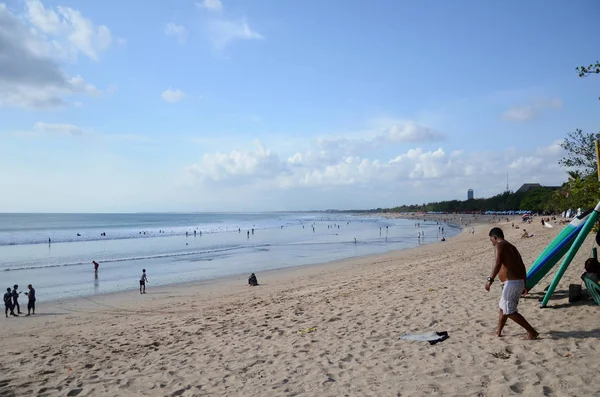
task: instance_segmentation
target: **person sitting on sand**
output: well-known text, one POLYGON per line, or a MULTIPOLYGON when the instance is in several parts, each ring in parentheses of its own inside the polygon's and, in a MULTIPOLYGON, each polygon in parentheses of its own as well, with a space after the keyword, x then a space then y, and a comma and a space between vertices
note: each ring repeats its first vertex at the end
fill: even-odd
POLYGON ((597 283, 600 281, 600 263, 597 259, 592 257, 587 259, 584 266, 585 270, 585 272, 582 276, 582 277, 586 277, 592 280, 597 283))
POLYGON ((533 236, 529 234, 526 230, 527 229, 523 229, 523 233, 521 237, 522 239, 525 238, 529 238, 533 236))
POLYGON ((248 284, 251 286, 257 286, 259 285, 256 277, 254 273, 252 273, 249 278, 248 280, 248 284))
POLYGON ((536 339, 539 334, 518 311, 518 303, 520 296, 527 293, 525 285, 526 279, 526 269, 521 256, 516 247, 504 239, 504 235, 502 229, 496 227, 490 230, 489 235, 490 240, 496 250, 496 260, 490 276, 485 284, 485 288, 488 292, 497 275, 503 283, 502 294, 499 303, 499 316, 497 329, 495 333, 498 337, 502 337, 502 331, 506 323, 509 318, 525 329, 527 332, 526 340, 536 339))

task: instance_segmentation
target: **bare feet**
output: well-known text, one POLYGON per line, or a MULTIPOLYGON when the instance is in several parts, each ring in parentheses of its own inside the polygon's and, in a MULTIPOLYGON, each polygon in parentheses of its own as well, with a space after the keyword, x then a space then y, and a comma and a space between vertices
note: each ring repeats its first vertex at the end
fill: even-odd
POLYGON ((491 336, 502 337, 505 335, 499 334, 498 335, 497 331, 490 331, 492 332, 487 332, 486 334, 491 336))
POLYGON ((532 331, 534 332, 529 332, 526 334, 528 335, 523 338, 525 340, 533 340, 538 339, 539 335, 540 334, 536 331, 532 331))

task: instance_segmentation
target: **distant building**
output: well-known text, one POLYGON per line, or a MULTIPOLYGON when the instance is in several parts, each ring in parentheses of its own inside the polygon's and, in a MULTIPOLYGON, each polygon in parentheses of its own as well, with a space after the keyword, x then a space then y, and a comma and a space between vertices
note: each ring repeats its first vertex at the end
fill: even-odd
POLYGON ((515 192, 518 193, 524 193, 529 191, 533 189, 542 188, 549 189, 553 190, 560 189, 560 186, 543 186, 538 183, 525 183, 515 192))
POLYGON ((538 183, 525 183, 518 189, 516 193, 524 193, 530 190, 539 188, 543 187, 538 183))
POLYGON ((469 200, 474 199, 474 193, 473 189, 468 189, 467 194, 467 199, 469 200))

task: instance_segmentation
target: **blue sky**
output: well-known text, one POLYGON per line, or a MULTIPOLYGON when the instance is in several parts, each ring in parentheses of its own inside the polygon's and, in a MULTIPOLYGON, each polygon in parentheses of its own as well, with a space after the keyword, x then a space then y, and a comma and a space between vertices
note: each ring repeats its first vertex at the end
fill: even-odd
POLYGON ((382 207, 466 197, 466 189, 473 188, 477 197, 495 195, 505 188, 507 171, 512 189, 528 181, 556 186, 567 178, 556 162, 563 154, 556 144, 577 127, 589 132, 600 131, 600 77, 578 78, 574 68, 600 59, 598 45, 588 36, 600 13, 600 3, 592 0, 572 2, 520 1, 240 1, 230 0, 94 2, 74 1, 0 0, 0 127, 0 173, 6 190, 0 196, 0 211, 236 211, 382 207))

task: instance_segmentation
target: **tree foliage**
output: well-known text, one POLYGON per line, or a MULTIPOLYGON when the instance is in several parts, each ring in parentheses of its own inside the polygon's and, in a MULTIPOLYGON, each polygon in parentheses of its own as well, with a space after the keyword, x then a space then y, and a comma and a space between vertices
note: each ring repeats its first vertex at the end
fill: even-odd
POLYGON ((407 205, 384 209, 379 208, 373 211, 382 212, 434 212, 453 213, 458 212, 463 213, 493 211, 506 211, 527 210, 537 212, 543 212, 547 211, 547 204, 555 189, 553 188, 541 187, 524 192, 505 192, 489 198, 481 198, 466 200, 455 200, 435 202, 419 205, 407 205))
POLYGON ((581 66, 576 68, 576 70, 579 74, 579 77, 583 77, 587 76, 591 74, 600 74, 600 62, 596 62, 595 64, 591 64, 588 66, 581 66))
POLYGON ((574 132, 568 133, 566 138, 560 145, 567 152, 566 156, 559 160, 559 164, 564 167, 581 175, 586 176, 597 172, 597 168, 595 146, 595 141, 600 139, 600 133, 584 133, 580 128, 574 132))
POLYGON ((520 210, 530 210, 538 212, 545 212, 549 210, 547 203, 548 203, 553 192, 552 190, 545 188, 539 188, 529 191, 523 198, 520 203, 520 210))
POLYGON ((578 71, 579 77, 584 77, 588 76, 592 74, 600 74, 600 62, 597 61, 595 64, 591 64, 587 67, 583 66, 577 67, 576 69, 577 73, 578 71))

